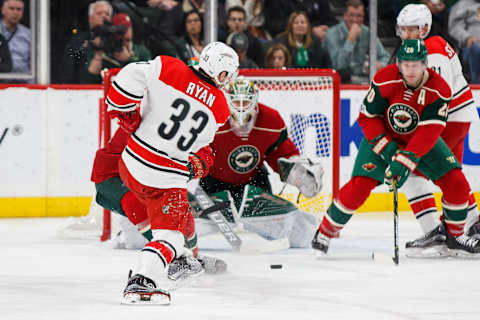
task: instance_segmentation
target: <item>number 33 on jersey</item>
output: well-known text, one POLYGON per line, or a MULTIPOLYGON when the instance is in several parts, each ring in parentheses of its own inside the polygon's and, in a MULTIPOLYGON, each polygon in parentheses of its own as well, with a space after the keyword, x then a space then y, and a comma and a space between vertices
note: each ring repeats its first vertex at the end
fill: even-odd
POLYGON ((229 117, 229 109, 223 92, 217 88, 213 82, 179 60, 168 56, 160 56, 148 62, 132 63, 123 68, 114 80, 107 96, 107 102, 110 109, 126 112, 135 110, 137 103, 140 103, 142 119, 139 127, 130 137, 126 148, 122 154, 122 158, 133 177, 144 185, 160 188, 171 187, 186 188, 189 172, 187 167, 188 156, 208 144, 212 141, 219 126, 223 125, 229 117))

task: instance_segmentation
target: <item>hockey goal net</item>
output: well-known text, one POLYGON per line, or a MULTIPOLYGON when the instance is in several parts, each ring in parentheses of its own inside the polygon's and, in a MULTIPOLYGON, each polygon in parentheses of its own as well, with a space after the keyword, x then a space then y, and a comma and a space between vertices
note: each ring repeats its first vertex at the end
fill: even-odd
MULTIPOLYGON (((308 199, 299 195, 296 189, 281 182, 276 172, 270 175, 274 192, 296 204, 302 210, 317 215, 323 214, 339 187, 340 123, 340 79, 338 73, 331 69, 292 69, 284 70, 262 69, 252 69, 250 70, 241 70, 240 74, 252 80, 260 90, 259 101, 279 111, 287 124, 290 136, 302 155, 322 164, 324 169, 323 188, 319 195, 314 198, 308 199)), ((112 231, 112 217, 110 212, 92 204, 91 209, 88 216, 84 218, 87 223, 100 225, 101 241, 109 239, 112 231)), ((99 104, 99 144, 102 148, 110 139, 113 131, 112 124, 107 115, 107 106, 103 98, 99 104)), ((120 69, 111 69, 103 73, 103 88, 105 97, 113 79, 120 69)))

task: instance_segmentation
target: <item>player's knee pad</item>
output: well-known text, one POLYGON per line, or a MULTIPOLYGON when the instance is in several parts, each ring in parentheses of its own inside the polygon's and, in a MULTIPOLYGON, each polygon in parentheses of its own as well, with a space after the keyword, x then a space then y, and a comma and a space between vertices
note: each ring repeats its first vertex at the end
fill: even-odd
POLYGON ((166 190, 160 195, 158 197, 147 199, 147 210, 150 220, 152 230, 159 229, 177 230, 185 235, 191 214, 191 208, 188 202, 187 195, 187 190, 183 188, 172 188, 166 190))
POLYGON ((423 177, 414 174, 410 174, 410 175, 405 183, 401 188, 401 190, 409 200, 420 196, 432 193, 432 187, 427 179, 423 177))
POLYGON ((468 202, 470 190, 470 187, 461 169, 456 168, 450 171, 434 182, 439 186, 443 193, 443 198, 447 203, 454 204, 462 204, 468 202))
POLYGON ((148 219, 147 211, 145 205, 139 201, 137 197, 129 190, 123 197, 120 202, 122 209, 130 221, 135 225, 136 225, 148 219))

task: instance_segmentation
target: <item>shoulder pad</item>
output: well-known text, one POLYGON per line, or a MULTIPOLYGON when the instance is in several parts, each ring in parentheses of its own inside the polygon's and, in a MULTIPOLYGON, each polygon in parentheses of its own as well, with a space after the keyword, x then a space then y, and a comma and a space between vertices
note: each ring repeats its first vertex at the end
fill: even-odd
POLYGON ((258 104, 259 111, 257 120, 255 124, 256 127, 260 127, 272 129, 281 129, 286 126, 284 121, 278 111, 261 103, 258 104))
POLYGON ((447 100, 451 99, 452 93, 451 94, 451 89, 447 82, 439 75, 436 72, 429 68, 427 68, 428 74, 429 72, 429 77, 428 81, 424 84, 424 87, 426 87, 432 90, 437 92, 440 97, 446 100, 447 100))
POLYGON ((456 54, 455 50, 453 48, 446 40, 439 36, 434 36, 425 40, 425 44, 427 48, 429 56, 431 54, 440 54, 445 56, 449 58, 450 60, 456 54))

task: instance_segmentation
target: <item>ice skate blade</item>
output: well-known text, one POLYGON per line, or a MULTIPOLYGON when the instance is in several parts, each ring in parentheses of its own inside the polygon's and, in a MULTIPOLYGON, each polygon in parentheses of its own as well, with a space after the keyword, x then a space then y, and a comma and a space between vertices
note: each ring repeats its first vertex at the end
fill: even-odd
POLYGON ((185 276, 181 277, 176 280, 170 280, 171 285, 168 289, 169 292, 182 288, 191 284, 196 281, 199 277, 203 275, 205 271, 203 268, 200 272, 192 274, 189 274, 185 276))
POLYGON ((424 248, 406 248, 405 251, 405 256, 409 258, 420 259, 439 259, 446 258, 452 255, 451 254, 449 250, 449 249, 443 246, 434 246, 436 247, 424 248))
POLYGON ((312 253, 315 258, 320 259, 321 259, 327 256, 327 253, 324 252, 320 250, 314 249, 312 249, 312 253))
POLYGON ((130 305, 169 305, 171 302, 170 293, 164 293, 158 292, 160 293, 128 293, 124 295, 121 301, 121 304, 130 305))
POLYGON ((462 259, 480 259, 480 253, 469 253, 462 250, 455 249, 451 249, 449 250, 451 258, 452 257, 462 259))

